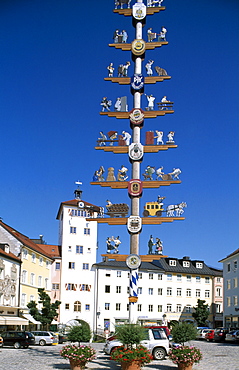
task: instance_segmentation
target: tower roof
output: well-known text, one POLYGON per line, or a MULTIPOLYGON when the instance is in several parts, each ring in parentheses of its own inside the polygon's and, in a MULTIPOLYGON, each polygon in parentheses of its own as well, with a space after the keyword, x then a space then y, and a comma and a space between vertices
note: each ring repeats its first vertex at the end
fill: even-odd
POLYGON ((62 211, 63 206, 71 206, 78 207, 80 202, 84 204, 84 206, 80 208, 82 208, 87 211, 100 212, 100 207, 92 204, 83 200, 76 199, 72 199, 74 200, 65 201, 61 203, 57 214, 56 219, 59 219, 61 211, 62 211))

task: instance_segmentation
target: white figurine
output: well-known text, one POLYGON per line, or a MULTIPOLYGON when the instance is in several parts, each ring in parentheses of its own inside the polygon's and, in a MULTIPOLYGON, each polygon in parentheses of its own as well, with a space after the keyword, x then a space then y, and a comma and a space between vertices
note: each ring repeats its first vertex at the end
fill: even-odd
POLYGON ((121 167, 122 168, 118 170, 118 181, 126 181, 128 178, 127 174, 128 170, 123 164, 121 167))
POLYGON ((114 245, 115 243, 114 247, 115 249, 114 253, 119 253, 119 247, 121 243, 120 238, 119 240, 119 236, 114 239, 114 245))
POLYGON ((182 202, 179 204, 175 205, 171 205, 167 206, 166 212, 168 217, 174 217, 174 211, 176 211, 176 217, 180 217, 184 212, 184 209, 183 208, 187 207, 187 206, 186 202, 182 202))
POLYGON ((174 143, 174 136, 175 132, 172 131, 171 130, 167 136, 168 138, 168 143, 174 143))
POLYGON ((146 63, 145 67, 147 71, 147 75, 149 76, 152 76, 153 75, 152 66, 152 64, 155 62, 153 60, 149 60, 147 64, 146 63))
POLYGON ((161 41, 166 41, 166 36, 167 30, 164 26, 163 28, 162 26, 161 31, 159 35, 158 39, 159 43, 161 41))
POLYGON ((128 71, 129 65, 130 67, 130 63, 128 60, 125 64, 124 66, 123 64, 123 69, 122 73, 123 77, 127 77, 128 71))
POLYGON ((114 107, 116 112, 117 111, 121 111, 121 99, 119 96, 116 101, 114 107))
POLYGON ((163 1, 164 0, 147 0, 147 7, 156 7, 154 6, 158 4, 158 7, 161 7, 161 5, 163 1))
POLYGON ((157 175, 156 179, 158 180, 159 178, 163 179, 164 172, 162 172, 163 168, 163 166, 162 166, 156 170, 156 175, 157 175))
MULTIPOLYGON (((167 103, 170 101, 167 100, 167 96, 163 96, 162 100, 161 98, 161 103, 167 103)), ((161 106, 161 110, 166 109, 167 109, 167 104, 162 104, 161 106)))
POLYGON ((122 43, 126 43, 127 41, 128 35, 126 31, 124 29, 122 32, 122 43))
POLYGON ((99 133, 101 137, 99 139, 98 137, 99 145, 100 146, 106 146, 106 143, 107 137, 102 131, 99 133))
POLYGON ((113 77, 114 67, 113 68, 113 63, 109 63, 111 64, 107 67, 108 73, 108 77, 113 77))
POLYGON ((125 140, 126 145, 129 146, 130 144, 131 135, 127 132, 126 131, 122 131, 123 136, 124 135, 122 139, 125 140))
POLYGON ((152 32, 152 28, 149 28, 147 31, 148 42, 152 42, 156 37, 156 33, 152 32))
POLYGON ((170 173, 168 174, 170 175, 174 178, 172 179, 178 179, 179 181, 179 175, 181 174, 181 170, 178 168, 173 168, 173 171, 170 173))
POLYGON ((155 97, 151 94, 152 95, 147 95, 145 94, 147 98, 148 102, 148 110, 154 110, 154 103, 155 97))
POLYGON ((161 144, 159 143, 164 144, 163 139, 163 132, 161 131, 155 130, 156 134, 156 136, 154 138, 158 139, 156 140, 156 144, 158 145, 161 144))

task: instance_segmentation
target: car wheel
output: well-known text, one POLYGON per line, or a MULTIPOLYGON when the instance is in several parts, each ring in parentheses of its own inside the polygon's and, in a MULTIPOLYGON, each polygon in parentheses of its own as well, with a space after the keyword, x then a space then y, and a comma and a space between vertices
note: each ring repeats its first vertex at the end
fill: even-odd
POLYGON ((21 348, 21 344, 19 342, 15 342, 14 344, 14 348, 17 349, 21 348))
POLYGON ((165 349, 161 347, 158 347, 154 349, 153 352, 153 356, 155 360, 163 360, 165 358, 166 354, 166 353, 165 349))
POLYGON ((39 345, 42 346, 46 345, 45 339, 44 341, 43 339, 39 341, 39 345))

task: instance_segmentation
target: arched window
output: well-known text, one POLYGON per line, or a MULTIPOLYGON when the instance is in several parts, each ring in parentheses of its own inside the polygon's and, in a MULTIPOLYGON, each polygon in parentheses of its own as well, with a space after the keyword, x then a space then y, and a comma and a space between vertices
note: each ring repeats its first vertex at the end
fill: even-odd
POLYGON ((81 312, 81 302, 79 301, 75 301, 74 304, 74 311, 79 312, 81 312))

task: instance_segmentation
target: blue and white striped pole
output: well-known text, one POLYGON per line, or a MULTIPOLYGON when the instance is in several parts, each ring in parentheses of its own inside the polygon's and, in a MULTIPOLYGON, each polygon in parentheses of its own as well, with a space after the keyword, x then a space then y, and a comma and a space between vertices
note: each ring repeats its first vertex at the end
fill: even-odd
MULTIPOLYGON (((130 282, 129 287, 130 285, 130 292, 129 290, 130 297, 137 297, 138 299, 138 293, 137 289, 138 281, 138 269, 133 269, 135 270, 130 270, 130 282)), ((128 304, 133 304, 138 300, 133 301, 133 300, 128 304)))

